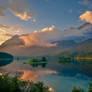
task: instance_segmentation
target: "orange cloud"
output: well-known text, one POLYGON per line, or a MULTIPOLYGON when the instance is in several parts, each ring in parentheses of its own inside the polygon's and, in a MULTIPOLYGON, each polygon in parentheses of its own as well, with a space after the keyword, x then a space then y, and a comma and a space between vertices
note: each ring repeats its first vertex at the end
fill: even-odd
POLYGON ((85 21, 91 23, 92 23, 92 11, 86 11, 84 14, 80 15, 80 19, 83 21, 85 21))
POLYGON ((24 74, 22 75, 20 79, 22 80, 29 81, 34 81, 37 77, 38 79, 38 75, 35 73, 31 71, 27 70, 23 70, 24 74))
POLYGON ((52 31, 54 31, 55 27, 53 24, 51 27, 47 27, 41 30, 41 32, 52 31))
POLYGON ((44 28, 40 31, 35 31, 27 35, 24 35, 20 36, 20 40, 21 38, 23 40, 26 47, 34 46, 47 47, 52 47, 57 45, 55 44, 50 43, 45 40, 40 38, 39 36, 42 36, 41 33, 45 34, 46 31, 47 33, 53 31, 54 31, 55 27, 56 26, 53 26, 44 28))
MULTIPOLYGON (((0 17, 6 16, 5 15, 4 11, 5 13, 5 11, 9 11, 14 14, 14 15, 22 20, 27 21, 30 19, 33 19, 33 22, 35 22, 35 17, 34 13, 30 10, 26 2, 26 0, 9 0, 6 2, 2 2, 4 3, 3 7, 0 7, 0 17)), ((3 1, 4 0, 2 0, 2 1, 3 1)))
POLYGON ((56 44, 52 44, 39 39, 40 38, 36 37, 37 36, 33 33, 30 34, 22 36, 20 36, 20 40, 21 38, 24 42, 24 47, 36 46, 45 47, 49 47, 56 46, 56 44))
POLYGON ((37 33, 46 32, 54 31, 55 30, 55 26, 53 25, 50 27, 48 27, 44 28, 40 31, 35 30, 33 33, 37 33))
POLYGON ((54 74, 58 74, 58 72, 53 70, 46 69, 44 70, 39 70, 35 71, 25 70, 20 70, 17 72, 23 72, 23 75, 19 78, 26 81, 35 81, 37 78, 42 77, 46 75, 54 74))
POLYGON ((11 35, 8 35, 6 31, 1 29, 0 30, 0 45, 4 43, 4 42, 12 37, 11 35))
POLYGON ((19 27, 9 26, 0 24, 0 45, 4 43, 4 42, 12 37, 12 36, 17 34, 21 34, 23 30, 19 27))
POLYGON ((9 0, 9 4, 8 7, 10 8, 8 8, 14 15, 18 17, 22 20, 27 21, 30 19, 33 19, 34 21, 35 15, 33 13, 33 11, 32 13, 27 5, 26 0, 9 0))
POLYGON ((31 19, 33 14, 32 14, 29 12, 25 11, 24 13, 13 13, 22 20, 29 21, 27 20, 31 19))

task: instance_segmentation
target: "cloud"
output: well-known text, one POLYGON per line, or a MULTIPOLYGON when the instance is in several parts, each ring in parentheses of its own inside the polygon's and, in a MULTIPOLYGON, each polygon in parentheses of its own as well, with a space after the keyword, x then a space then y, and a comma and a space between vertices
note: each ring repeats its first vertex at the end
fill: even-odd
POLYGON ((86 11, 86 12, 81 15, 80 14, 80 18, 83 22, 84 21, 91 23, 92 23, 92 11, 86 11))
POLYGON ((22 34, 23 30, 21 27, 15 26, 9 26, 0 24, 0 28, 1 30, 5 30, 8 34, 16 35, 17 34, 22 34))
POLYGON ((47 75, 56 74, 57 76, 58 72, 53 70, 47 69, 43 69, 45 70, 36 70, 34 71, 30 70, 32 71, 28 70, 20 70, 17 72, 23 72, 23 74, 20 78, 20 79, 28 81, 35 81, 38 77, 42 77, 47 75))
POLYGON ((17 34, 21 34, 23 30, 19 27, 11 26, 4 25, 0 24, 0 45, 6 41, 7 40, 11 38, 15 35, 17 34))
POLYGON ((53 25, 50 27, 43 28, 41 31, 33 31, 32 33, 24 35, 20 35, 22 36, 18 37, 24 41, 24 46, 20 46, 23 47, 28 47, 33 46, 46 47, 53 47, 57 45, 55 44, 50 43, 45 40, 40 38, 39 35, 40 37, 42 32, 43 34, 46 33, 50 32, 55 30, 55 26, 53 25))
POLYGON ((54 31, 55 30, 55 26, 53 25, 50 27, 48 27, 44 28, 40 31, 35 30, 34 33, 46 32, 54 31))
POLYGON ((6 41, 7 40, 11 38, 12 36, 9 34, 7 34, 7 31, 0 29, 0 45, 6 41))
POLYGON ((28 21, 28 20, 33 18, 34 20, 35 16, 32 12, 31 12, 26 3, 25 0, 9 0, 9 9, 13 14, 21 19, 21 20, 28 21))
POLYGON ((47 27, 42 29, 42 30, 39 31, 39 30, 29 33, 30 34, 21 35, 20 38, 21 39, 24 41, 24 47, 36 46, 45 47, 53 47, 57 45, 58 44, 54 43, 56 44, 50 43, 56 40, 60 39, 64 37, 70 36, 79 35, 82 33, 81 30, 76 29, 78 28, 70 28, 66 30, 59 30, 54 27, 56 26, 50 26, 52 27, 47 27))
POLYGON ((41 32, 52 31, 54 31, 55 27, 53 24, 51 27, 47 27, 41 30, 41 32))
POLYGON ((0 28, 5 29, 10 28, 8 26, 0 24, 0 28))
POLYGON ((73 29, 70 28, 65 30, 61 30, 60 28, 60 30, 56 28, 54 28, 56 27, 52 25, 51 27, 47 27, 42 29, 43 30, 38 31, 40 30, 37 30, 31 33, 33 34, 38 38, 48 42, 61 38, 68 36, 77 35, 78 35, 82 32, 80 31, 76 28, 71 28, 73 29))
POLYGON ((56 44, 52 44, 40 39, 37 37, 36 36, 36 35, 31 33, 31 34, 26 35, 24 36, 20 36, 20 40, 21 38, 24 42, 24 46, 21 47, 29 47, 33 46, 46 47, 51 47, 56 46, 56 44))
MULTIPOLYGON (((66 37, 73 36, 77 36, 83 34, 84 31, 85 33, 85 28, 81 30, 80 29, 71 27, 71 28, 64 30, 60 30, 54 27, 56 26, 52 25, 51 27, 47 27, 40 30, 37 30, 32 32, 28 34, 20 35, 19 38, 25 43, 19 47, 25 47, 23 48, 28 47, 34 46, 45 47, 54 47, 58 44, 54 43, 54 44, 50 42, 52 42, 58 40, 60 40, 66 37)), ((16 28, 12 27, 13 26, 9 27, 8 25, 8 27, 5 25, 0 25, 2 29, 5 29, 3 30, 8 29, 6 28, 11 29, 15 28, 13 29, 16 30, 18 30, 16 28)), ((3 32, 3 34, 5 34, 7 33, 4 33, 4 30, 3 32)), ((10 31, 13 32, 15 31, 10 31)))
MULTIPOLYGON (((35 18, 35 14, 31 11, 26 2, 26 0, 8 0, 7 4, 2 5, 5 7, 0 7, 0 16, 5 16, 4 12, 7 11, 9 11, 14 14, 14 15, 22 20, 27 21, 31 19, 33 19, 34 22, 35 18)), ((4 1, 5 1, 6 0, 4 0, 4 1)))
POLYGON ((38 78, 38 74, 37 74, 34 72, 28 70, 24 70, 22 71, 18 71, 20 72, 24 72, 20 79, 21 80, 29 81, 33 81, 38 78))

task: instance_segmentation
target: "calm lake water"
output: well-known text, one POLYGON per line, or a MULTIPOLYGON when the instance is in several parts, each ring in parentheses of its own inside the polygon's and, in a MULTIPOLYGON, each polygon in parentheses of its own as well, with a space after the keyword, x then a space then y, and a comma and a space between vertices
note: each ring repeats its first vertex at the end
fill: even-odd
MULTIPOLYGON (((56 68, 56 65, 51 65, 53 66, 48 66, 44 69, 49 69, 54 70, 58 72, 60 72, 60 74, 48 74, 42 77, 36 79, 36 81, 42 81, 48 85, 53 88, 54 91, 52 92, 72 92, 72 89, 74 86, 84 88, 86 91, 90 82, 91 84, 92 82, 91 78, 90 78, 74 69, 70 69, 70 71, 66 70, 68 69, 63 70, 64 71, 66 72, 62 72, 62 67, 60 69, 60 65, 59 67, 57 66, 56 68), (73 76, 70 76, 68 75, 72 75, 73 73, 73 76), (66 76, 63 75, 65 74, 66 76)), ((12 70, 15 69, 13 70, 24 69, 30 69, 31 72, 32 67, 28 65, 22 63, 28 60, 27 58, 27 60, 23 60, 19 61, 21 60, 17 61, 19 60, 13 62, 7 66, 5 66, 7 70, 8 68, 10 72, 11 68, 12 70)), ((38 70, 40 70, 39 67, 38 70)), ((43 69, 42 67, 41 69, 43 69)))
POLYGON ((72 92, 72 88, 75 86, 76 87, 80 87, 86 90, 87 90, 89 83, 92 82, 91 80, 84 80, 79 78, 73 77, 68 77, 67 75, 67 77, 55 75, 48 75, 42 78, 38 78, 37 81, 44 81, 44 83, 45 83, 51 87, 52 87, 54 91, 52 92, 72 92))

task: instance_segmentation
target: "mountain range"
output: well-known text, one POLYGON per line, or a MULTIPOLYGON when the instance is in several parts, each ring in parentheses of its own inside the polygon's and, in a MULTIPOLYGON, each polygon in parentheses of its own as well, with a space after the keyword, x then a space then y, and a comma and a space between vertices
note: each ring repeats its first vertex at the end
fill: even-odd
MULTIPOLYGON (((86 23, 77 28, 76 29, 77 30, 82 32, 82 34, 78 35, 67 36, 52 40, 53 41, 43 41, 37 38, 36 36, 28 34, 26 35, 20 35, 22 36, 16 35, 14 36, 10 39, 3 43, 0 47, 0 52, 7 52, 12 54, 16 56, 38 56, 43 55, 54 54, 58 53, 56 54, 59 55, 66 53, 68 54, 79 53, 91 53, 92 51, 92 24, 86 23), (30 37, 31 35, 31 39, 30 37), (30 44, 32 45, 29 45, 30 44)), ((71 28, 68 30, 76 30, 74 29, 76 28, 71 28)), ((69 31, 67 30, 69 29, 65 30, 65 31, 69 31)))

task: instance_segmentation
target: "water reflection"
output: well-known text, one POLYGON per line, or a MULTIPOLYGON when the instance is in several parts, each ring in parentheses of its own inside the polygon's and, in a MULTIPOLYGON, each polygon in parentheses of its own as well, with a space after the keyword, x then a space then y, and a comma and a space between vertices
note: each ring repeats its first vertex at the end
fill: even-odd
POLYGON ((13 63, 13 57, 14 59, 13 55, 7 53, 1 52, 0 53, 0 66, 4 66, 11 63, 12 61, 13 63))

